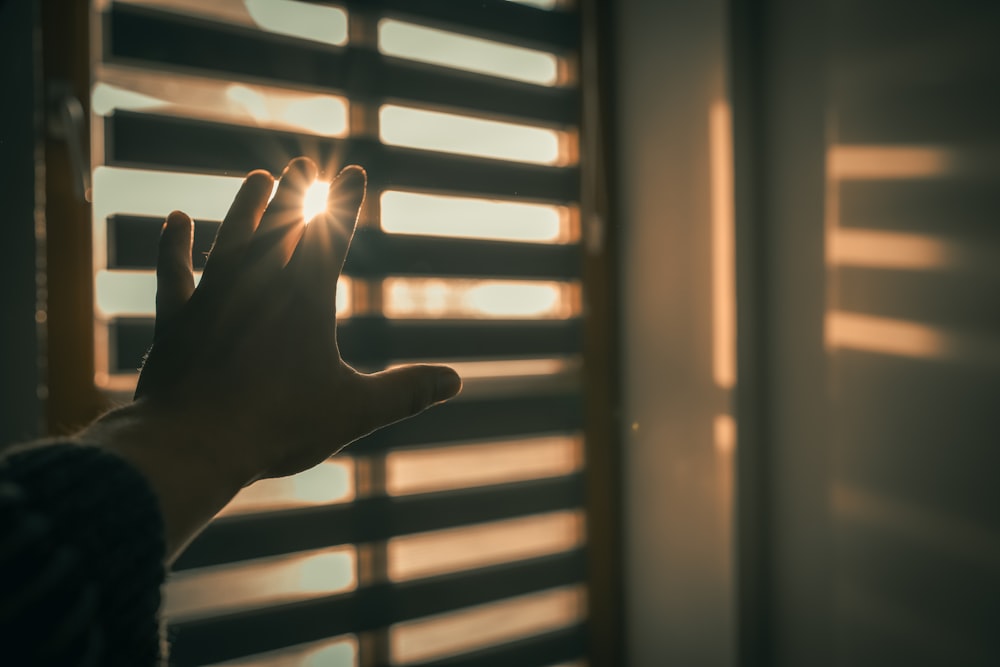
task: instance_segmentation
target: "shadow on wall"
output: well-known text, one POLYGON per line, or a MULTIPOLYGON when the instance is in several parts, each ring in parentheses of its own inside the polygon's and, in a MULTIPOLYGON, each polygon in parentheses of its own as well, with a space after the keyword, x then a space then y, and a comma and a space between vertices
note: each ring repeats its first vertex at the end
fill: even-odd
POLYGON ((837 665, 1000 664, 1000 417, 1000 94, 1000 45, 995 38, 1000 12, 993 3, 831 3, 832 146, 828 156, 829 198, 827 253, 832 289, 826 332, 831 361, 833 435, 831 505, 837 566, 834 587, 837 665))

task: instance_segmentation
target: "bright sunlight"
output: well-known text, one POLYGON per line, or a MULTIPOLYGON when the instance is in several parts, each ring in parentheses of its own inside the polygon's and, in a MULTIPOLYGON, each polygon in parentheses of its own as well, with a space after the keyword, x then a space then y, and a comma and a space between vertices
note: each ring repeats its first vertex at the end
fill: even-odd
POLYGON ((316 216, 325 211, 327 207, 327 198, 330 184, 324 181, 318 180, 312 183, 307 189, 303 199, 303 210, 304 222, 307 224, 316 216))

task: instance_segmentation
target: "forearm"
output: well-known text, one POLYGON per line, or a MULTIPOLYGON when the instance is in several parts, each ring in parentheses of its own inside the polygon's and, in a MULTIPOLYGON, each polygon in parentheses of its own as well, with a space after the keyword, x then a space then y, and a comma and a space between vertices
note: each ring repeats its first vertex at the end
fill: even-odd
POLYGON ((127 461, 145 477, 158 499, 165 527, 166 565, 171 564, 189 543, 219 511, 232 499, 246 481, 234 472, 231 462, 214 458, 218 450, 208 433, 155 411, 141 401, 111 412, 96 421, 78 435, 79 440, 97 445, 127 461))

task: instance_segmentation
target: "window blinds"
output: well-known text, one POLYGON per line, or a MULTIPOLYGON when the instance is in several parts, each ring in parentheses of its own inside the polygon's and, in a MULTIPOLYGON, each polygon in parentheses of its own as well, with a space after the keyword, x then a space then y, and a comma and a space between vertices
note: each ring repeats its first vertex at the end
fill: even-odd
POLYGON ((110 394, 133 388, 136 366, 152 336, 155 251, 162 218, 175 207, 194 216, 196 272, 244 172, 256 167, 277 173, 291 156, 307 154, 330 173, 349 163, 363 164, 369 173, 369 194, 341 285, 339 334, 344 358, 363 371, 421 359, 454 363, 466 379, 466 391, 454 402, 373 434, 324 464, 292 478, 262 481, 241 493, 182 555, 165 593, 174 664, 361 665, 389 664, 554 665, 583 660, 585 610, 580 385, 581 302, 576 131, 580 106, 574 71, 579 40, 577 15, 550 2, 400 0, 312 3, 283 0, 133 0, 96 3, 93 114, 96 383, 110 394))

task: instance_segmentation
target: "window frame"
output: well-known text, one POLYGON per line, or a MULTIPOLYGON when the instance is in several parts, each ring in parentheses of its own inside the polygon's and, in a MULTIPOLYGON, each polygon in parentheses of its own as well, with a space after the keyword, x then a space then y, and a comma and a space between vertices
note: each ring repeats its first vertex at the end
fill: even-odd
MULTIPOLYGON (((584 56, 578 80, 585 97, 582 121, 580 161, 583 260, 581 278, 586 299, 582 315, 585 468, 584 472, 586 531, 587 648, 589 665, 619 665, 624 655, 624 626, 621 579, 621 512, 620 391, 618 351, 617 248, 611 162, 611 79, 608 55, 611 51, 610 6, 609 0, 577 0, 584 56)), ((90 421, 110 406, 109 396, 95 387, 91 253, 92 246, 90 205, 73 192, 75 178, 65 140, 50 138, 45 142, 46 260, 47 321, 45 327, 45 414, 50 434, 68 433, 90 421)), ((91 73, 98 46, 91 43, 88 2, 62 3, 46 0, 41 3, 43 81, 64 81, 90 118, 91 73)), ((351 40, 374 40, 371 25, 351 19, 351 40)), ((366 114, 377 113, 377 107, 365 105, 351 123, 364 127, 366 114)), ((366 3, 347 1, 352 18, 366 3)), ((89 132, 82 139, 89 162, 89 132)), ((432 0, 430 4, 446 11, 447 3, 432 0)), ((377 210, 368 209, 368 218, 377 217, 377 210)), ((378 6, 399 4, 389 1, 378 6)))

